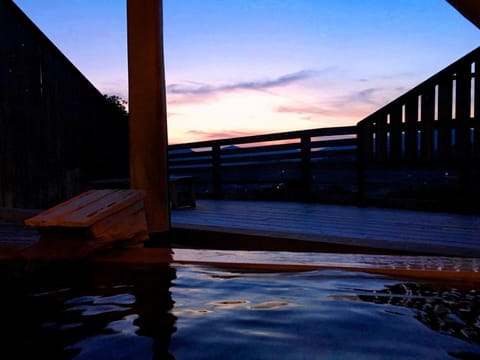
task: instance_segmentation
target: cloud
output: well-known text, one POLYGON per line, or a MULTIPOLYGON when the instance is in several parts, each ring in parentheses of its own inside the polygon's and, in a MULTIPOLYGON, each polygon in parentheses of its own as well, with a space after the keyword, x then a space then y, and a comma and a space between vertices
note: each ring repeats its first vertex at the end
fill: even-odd
POLYGON ((329 97, 320 99, 316 104, 311 103, 307 104, 303 102, 293 101, 289 104, 280 106, 274 110, 278 113, 286 113, 295 114, 308 121, 317 121, 321 118, 347 118, 358 117, 358 120, 377 109, 383 102, 385 93, 389 93, 388 89, 380 87, 372 87, 353 91, 347 94, 331 94, 329 97))
MULTIPOLYGON (((406 82, 412 74, 404 72, 392 75, 382 75, 354 80, 343 76, 341 72, 336 72, 336 82, 332 82, 328 77, 310 84, 310 94, 315 94, 317 95, 302 98, 294 96, 284 99, 286 100, 282 105, 275 108, 274 112, 285 114, 293 114, 306 121, 317 121, 327 118, 347 118, 360 120, 377 109, 393 100, 406 91, 405 85, 398 85, 406 82)), ((333 67, 327 74, 332 74, 333 67)))
POLYGON ((247 136, 258 134, 258 130, 252 131, 240 131, 236 130, 214 131, 191 130, 186 133, 187 137, 199 138, 203 140, 213 140, 218 139, 231 138, 247 136))
POLYGON ((280 76, 272 79, 248 81, 228 84, 216 85, 217 86, 206 84, 193 82, 189 82, 185 84, 171 84, 167 86, 167 93, 171 94, 190 95, 210 95, 222 92, 231 92, 239 90, 245 90, 266 91, 273 88, 286 86, 306 80, 310 79, 316 76, 316 72, 311 70, 303 70, 300 71, 280 76))
POLYGON ((275 111, 279 113, 292 113, 300 115, 307 115, 307 117, 314 115, 318 115, 333 116, 337 114, 334 110, 324 107, 306 105, 305 103, 300 105, 285 105, 277 107, 275 111))
POLYGON ((381 92, 385 90, 382 88, 368 88, 366 89, 359 90, 347 96, 344 102, 349 103, 353 102, 367 104, 372 104, 376 105, 376 100, 375 95, 379 92, 381 92))

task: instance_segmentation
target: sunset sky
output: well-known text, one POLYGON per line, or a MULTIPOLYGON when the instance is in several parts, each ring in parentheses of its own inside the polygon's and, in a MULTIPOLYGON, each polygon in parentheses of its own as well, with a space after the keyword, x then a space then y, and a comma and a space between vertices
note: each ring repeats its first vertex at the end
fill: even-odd
MULTIPOLYGON (((164 27, 169 139, 170 143, 177 143, 237 136, 353 124, 480 45, 480 31, 444 0, 164 0, 164 27)), ((126 22, 126 4, 124 0, 15 0, 15 2, 102 93, 118 95, 128 100, 126 22)))

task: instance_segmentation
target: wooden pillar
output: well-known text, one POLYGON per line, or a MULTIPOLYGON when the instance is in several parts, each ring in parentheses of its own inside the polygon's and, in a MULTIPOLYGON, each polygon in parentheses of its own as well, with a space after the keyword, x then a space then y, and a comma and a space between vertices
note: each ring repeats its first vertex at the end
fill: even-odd
POLYGON ((166 99, 164 65, 163 42, 163 29, 162 0, 127 0, 129 83, 130 169, 130 180, 132 189, 143 189, 145 193, 145 208, 149 233, 164 233, 170 229, 170 209, 168 196, 167 131, 166 99))

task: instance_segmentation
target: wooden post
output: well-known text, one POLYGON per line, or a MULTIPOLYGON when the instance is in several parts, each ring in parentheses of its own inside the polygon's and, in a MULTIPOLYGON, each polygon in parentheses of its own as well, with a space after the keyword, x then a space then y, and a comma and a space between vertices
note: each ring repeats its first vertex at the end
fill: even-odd
POLYGON ((212 144, 212 161, 213 193, 215 199, 219 200, 223 198, 222 190, 221 167, 221 148, 219 144, 212 144))
POLYGON ((390 110, 390 151, 389 155, 390 159, 390 162, 397 164, 401 162, 403 158, 402 149, 402 106, 398 106, 394 107, 390 110))
POLYGON ((166 100, 163 47, 163 35, 162 0, 127 0, 129 81, 130 147, 130 180, 132 189, 143 189, 145 193, 145 208, 149 233, 164 233, 170 229, 170 209, 168 195, 167 152, 168 148, 167 131, 166 100))
POLYGON ((312 202, 312 179, 311 156, 311 139, 309 135, 301 137, 301 183, 300 195, 303 202, 312 202))
POLYGON ((367 155, 368 147, 371 146, 371 137, 369 137, 368 127, 371 125, 365 120, 364 120, 357 123, 356 130, 357 156, 357 197, 356 202, 358 206, 363 206, 365 203, 365 172, 367 155))
POLYGON ((438 91, 438 157, 441 162, 450 164, 452 159, 452 130, 453 126, 452 122, 453 82, 453 74, 440 80, 438 91))
POLYGON ((417 94, 413 94, 406 99, 405 108, 405 155, 406 165, 408 166, 419 159, 418 152, 418 114, 419 100, 417 94))
POLYGON ((430 85, 422 91, 421 100, 421 111, 420 109, 421 117, 421 128, 420 159, 427 162, 431 162, 433 160, 434 152, 434 127, 435 105, 435 89, 434 85, 430 85))

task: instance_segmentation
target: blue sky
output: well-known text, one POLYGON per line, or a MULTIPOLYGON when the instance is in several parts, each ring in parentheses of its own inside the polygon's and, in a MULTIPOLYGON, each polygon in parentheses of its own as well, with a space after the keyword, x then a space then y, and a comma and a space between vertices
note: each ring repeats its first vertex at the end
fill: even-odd
MULTIPOLYGON (((273 132, 353 124, 478 46, 480 31, 443 0, 164 0, 164 28, 169 140, 173 143, 273 132)), ((102 93, 117 94, 128 100, 126 29, 126 6, 123 0, 14 0, 17 4, 102 93)))

